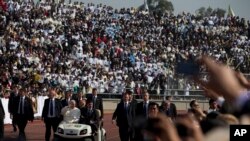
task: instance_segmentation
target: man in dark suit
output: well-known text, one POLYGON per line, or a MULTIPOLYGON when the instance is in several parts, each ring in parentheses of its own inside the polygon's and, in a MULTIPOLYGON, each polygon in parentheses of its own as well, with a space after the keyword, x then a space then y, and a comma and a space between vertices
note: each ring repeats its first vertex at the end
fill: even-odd
POLYGON ((19 139, 27 140, 26 139, 25 133, 24 131, 28 121, 33 121, 34 119, 34 113, 32 105, 32 103, 31 99, 27 96, 27 92, 26 88, 21 88, 19 92, 19 96, 14 100, 13 106, 14 108, 13 113, 13 117, 16 122, 17 125, 19 130, 19 139))
POLYGON ((133 140, 137 141, 135 139, 136 134, 135 129, 135 122, 134 124, 135 120, 134 120, 136 117, 136 111, 138 102, 137 101, 131 90, 127 90, 126 94, 127 92, 129 95, 129 99, 131 114, 131 121, 133 121, 131 125, 131 139, 129 140, 133 140))
POLYGON ((10 94, 8 105, 8 110, 12 117, 12 121, 13 131, 16 132, 17 131, 16 122, 14 119, 17 119, 13 117, 13 113, 14 109, 13 105, 14 101, 18 96, 19 94, 19 90, 18 86, 14 86, 13 89, 13 90, 10 94))
POLYGON ((172 96, 166 96, 166 100, 164 102, 166 110, 165 108, 165 114, 173 120, 175 120, 177 116, 177 111, 176 106, 173 102, 172 104, 172 96))
MULTIPOLYGON (((131 105, 133 108, 133 110, 136 110, 137 109, 137 105, 138 103, 134 96, 133 97, 133 92, 131 90, 127 90, 129 91, 125 92, 129 94, 129 101, 131 105)), ((134 113, 137 111, 133 111, 134 113)))
POLYGON ((93 101, 93 108, 96 109, 100 110, 101 114, 101 121, 103 118, 103 101, 101 97, 99 96, 97 96, 97 89, 95 88, 93 88, 92 92, 92 96, 88 97, 87 100, 88 101, 93 101))
POLYGON ((62 107, 68 106, 70 100, 72 100, 72 94, 71 90, 68 90, 65 94, 65 98, 62 100, 61 101, 62 107))
POLYGON ((150 104, 149 97, 149 93, 147 92, 146 91, 143 95, 143 101, 137 104, 136 114, 136 118, 135 122, 137 122, 137 124, 135 123, 136 124, 135 127, 135 139, 134 139, 135 141, 139 140, 143 140, 143 135, 141 134, 142 130, 142 128, 138 121, 142 120, 146 120, 148 116, 148 105, 150 104))
POLYGON ((2 103, 1 98, 0 100, 0 141, 2 141, 4 136, 4 123, 5 113, 2 103))
POLYGON ((46 141, 50 141, 51 131, 51 126, 53 130, 55 133, 56 131, 58 126, 62 119, 61 115, 61 111, 62 107, 61 102, 60 100, 55 98, 56 94, 56 91, 52 88, 50 88, 49 93, 49 98, 44 101, 44 105, 42 113, 42 118, 44 121, 46 127, 45 138, 46 141))
POLYGON ((132 105, 130 105, 129 99, 131 98, 127 92, 123 94, 123 98, 121 102, 119 103, 118 104, 114 113, 113 114, 112 119, 112 123, 114 124, 116 120, 116 124, 119 128, 119 132, 120 140, 123 141, 128 141, 133 139, 133 119, 135 114, 134 111, 135 111, 132 105))
POLYGON ((149 99, 149 93, 147 92, 146 91, 143 95, 143 101, 137 104, 136 115, 136 116, 140 116, 146 118, 147 118, 148 112, 148 106, 150 102, 149 99))
POLYGON ((92 129, 92 133, 96 133, 98 129, 100 121, 99 113, 98 113, 97 109, 94 109, 93 106, 93 101, 87 101, 87 105, 86 107, 81 109, 81 114, 79 123, 86 124, 90 125, 92 129))

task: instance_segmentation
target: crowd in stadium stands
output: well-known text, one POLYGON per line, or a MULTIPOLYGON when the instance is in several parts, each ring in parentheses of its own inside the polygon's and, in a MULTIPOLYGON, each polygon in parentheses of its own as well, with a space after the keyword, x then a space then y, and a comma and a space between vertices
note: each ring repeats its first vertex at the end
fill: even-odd
POLYGON ((133 89, 136 94, 142 94, 144 88, 162 93, 167 89, 196 89, 196 85, 191 82, 181 79, 176 76, 175 70, 176 62, 184 58, 194 58, 199 55, 206 54, 213 57, 242 72, 249 72, 249 51, 250 23, 243 18, 235 17, 220 18, 213 16, 200 19, 189 13, 184 13, 177 15, 165 13, 148 13, 144 11, 138 11, 133 8, 117 10, 109 6, 79 3, 56 3, 41 1, 37 3, 26 1, 16 1, 10 0, 7 2, 7 9, 0 11, 0 46, 1 90, 4 92, 16 84, 23 85, 29 85, 31 94, 42 94, 47 91, 49 86, 57 86, 62 91, 69 88, 75 92, 91 93, 92 88, 99 88, 99 93, 122 93, 125 88, 133 89))
MULTIPOLYGON (((101 110, 100 121, 103 117, 103 109, 102 98, 97 93, 123 93, 123 98, 117 106, 111 121, 119 127, 119 134, 122 141, 142 140, 163 141, 187 141, 192 140, 196 141, 211 140, 229 141, 229 135, 228 126, 232 124, 249 124, 250 99, 249 94, 250 83, 240 72, 249 73, 250 22, 237 17, 220 18, 213 16, 200 19, 188 13, 183 13, 175 16, 167 13, 149 13, 145 11, 138 11, 134 8, 117 10, 109 6, 79 3, 55 3, 40 1, 36 3, 25 1, 20 2, 9 0, 0 13, 0 49, 1 95, 6 96, 12 90, 13 101, 9 99, 15 104, 9 104, 9 112, 13 115, 19 130, 21 136, 25 137, 24 129, 28 120, 33 121, 34 106, 30 99, 25 97, 29 94, 42 95, 48 94, 50 99, 45 99, 42 117, 46 125, 46 140, 50 140, 51 126, 55 130, 59 123, 56 118, 60 118, 61 107, 71 104, 65 109, 80 114, 76 107, 81 108, 86 104, 89 109, 81 110, 82 114, 93 108, 101 110), (208 79, 201 77, 193 80, 204 90, 207 97, 212 98, 209 102, 210 108, 205 113, 196 100, 190 101, 190 108, 187 115, 178 116, 176 107, 171 101, 171 97, 166 97, 161 106, 151 100, 151 89, 164 90, 170 88, 177 88, 182 89, 195 86, 191 81, 186 83, 183 79, 176 78, 175 66, 179 61, 193 59, 199 56, 203 56, 197 61, 205 67, 200 71, 206 71, 208 79), (143 94, 143 101, 139 103, 133 98, 132 93, 143 94), (65 97, 62 101, 55 99, 56 95, 64 92, 66 89, 65 97), (77 92, 93 93, 86 101, 82 94, 77 92), (24 111, 21 107, 23 102, 28 105, 24 111), (73 97, 71 91, 78 94, 73 97), (147 88, 148 93, 141 88, 147 88), (126 88, 134 90, 132 91, 126 90, 126 88), (54 110, 50 108, 60 107, 54 110), (26 122, 24 128, 22 122, 26 122)), ((1 122, 0 141, 3 137, 3 128, 4 110, 0 102, 0 118, 1 122)), ((71 121, 72 117, 64 116, 65 123, 71 121)))

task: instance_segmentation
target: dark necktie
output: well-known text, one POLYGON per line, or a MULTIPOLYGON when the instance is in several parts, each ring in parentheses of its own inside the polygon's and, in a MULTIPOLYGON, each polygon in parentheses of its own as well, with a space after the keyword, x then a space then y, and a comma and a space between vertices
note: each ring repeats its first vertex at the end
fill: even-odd
POLYGON ((171 112, 169 107, 167 110, 167 116, 171 117, 171 112))
POLYGON ((20 108, 20 114, 23 114, 23 97, 21 97, 20 100, 20 106, 19 104, 20 108))
POLYGON ((93 107, 95 110, 96 101, 96 97, 94 95, 93 100, 93 107))
POLYGON ((50 103, 50 115, 53 116, 53 100, 51 98, 50 103))
POLYGON ((144 102, 143 111, 144 116, 148 115, 147 114, 147 104, 145 103, 144 102))
POLYGON ((88 111, 88 117, 90 117, 92 112, 92 110, 90 108, 88 111))

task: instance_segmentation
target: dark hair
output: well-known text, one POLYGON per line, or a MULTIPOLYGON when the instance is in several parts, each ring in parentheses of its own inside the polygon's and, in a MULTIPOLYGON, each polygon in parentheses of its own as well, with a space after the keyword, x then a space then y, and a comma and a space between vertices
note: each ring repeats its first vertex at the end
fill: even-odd
POLYGON ((93 88, 92 91, 96 91, 97 89, 98 88, 93 88))
POLYGON ((92 99, 87 99, 86 104, 93 103, 92 99))
POLYGON ((214 99, 210 99, 209 102, 209 104, 211 104, 215 102, 215 100, 214 99))
POLYGON ((67 93, 72 92, 72 91, 73 90, 70 89, 66 90, 67 93))
POLYGON ((22 87, 18 90, 21 91, 25 91, 26 92, 27 91, 27 87, 25 86, 22 87))
POLYGON ((148 107, 155 106, 158 108, 159 111, 159 104, 155 102, 150 102, 148 105, 148 107))
POLYGON ((168 100, 173 97, 171 96, 166 96, 165 99, 168 100))
POLYGON ((192 108, 196 101, 197 100, 192 100, 190 103, 190 107, 192 108))
POLYGON ((130 95, 134 94, 133 93, 131 90, 127 90, 126 93, 130 95))
POLYGON ((20 87, 19 90, 24 90, 26 88, 24 87, 20 87))
POLYGON ((211 111, 213 112, 208 113, 206 118, 209 119, 216 119, 220 114, 220 113, 216 111, 211 111))

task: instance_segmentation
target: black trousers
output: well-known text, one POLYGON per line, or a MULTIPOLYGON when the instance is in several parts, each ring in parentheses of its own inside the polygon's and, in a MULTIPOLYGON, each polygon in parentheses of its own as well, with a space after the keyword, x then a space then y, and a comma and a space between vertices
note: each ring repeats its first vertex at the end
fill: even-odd
POLYGON ((2 118, 0 118, 0 140, 4 138, 4 119, 2 118))
POLYGON ((119 127, 119 132, 120 140, 123 141, 132 141, 133 139, 132 140, 133 130, 129 129, 129 127, 119 127))
POLYGON ((53 133, 54 131, 55 133, 60 122, 60 119, 58 118, 46 118, 45 120, 44 118, 45 126, 46 126, 45 139, 46 141, 50 141, 51 131, 51 127, 53 129, 53 133))
POLYGON ((12 123, 13 129, 16 129, 16 124, 17 126, 16 121, 16 117, 15 119, 14 114, 12 118, 12 123))
POLYGON ((25 137, 25 128, 28 122, 27 118, 23 115, 17 115, 15 116, 16 120, 15 118, 16 122, 16 123, 18 127, 19 131, 19 136, 25 137))

